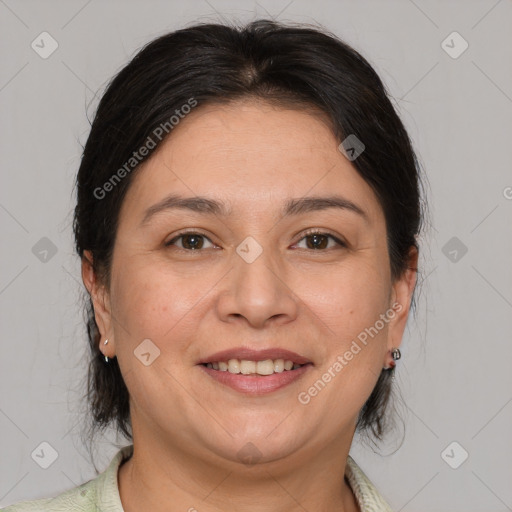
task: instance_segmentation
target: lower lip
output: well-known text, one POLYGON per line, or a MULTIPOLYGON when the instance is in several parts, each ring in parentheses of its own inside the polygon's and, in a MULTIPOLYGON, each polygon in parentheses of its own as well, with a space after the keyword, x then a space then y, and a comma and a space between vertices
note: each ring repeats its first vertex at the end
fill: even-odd
POLYGON ((266 376, 253 375, 233 374, 228 371, 221 371, 208 368, 202 365, 199 365, 201 369, 214 379, 222 384, 226 385, 239 392, 252 395, 264 395, 281 389, 295 381, 301 377, 313 366, 310 362, 294 370, 286 370, 282 372, 266 376))

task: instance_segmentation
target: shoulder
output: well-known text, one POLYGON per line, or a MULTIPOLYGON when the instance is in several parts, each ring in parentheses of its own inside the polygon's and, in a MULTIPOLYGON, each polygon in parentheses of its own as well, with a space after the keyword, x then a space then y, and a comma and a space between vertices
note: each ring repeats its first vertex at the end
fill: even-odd
POLYGON ((372 483, 367 476, 350 455, 349 457, 348 455, 345 473, 362 512, 393 512, 391 508, 377 489, 372 483))
POLYGON ((129 457, 133 448, 133 444, 123 448, 117 452, 106 470, 95 478, 81 485, 64 492, 54 497, 19 502, 0 510, 0 512, 70 512, 97 512, 98 506, 115 512, 123 512, 120 499, 117 478, 118 469, 122 461, 129 457))
POLYGON ((96 511, 95 503, 96 503, 96 478, 86 483, 62 493, 55 497, 51 498, 44 498, 16 503, 1 510, 1 512, 24 512, 35 511, 42 512, 51 511, 57 512, 70 511, 91 512, 96 511))

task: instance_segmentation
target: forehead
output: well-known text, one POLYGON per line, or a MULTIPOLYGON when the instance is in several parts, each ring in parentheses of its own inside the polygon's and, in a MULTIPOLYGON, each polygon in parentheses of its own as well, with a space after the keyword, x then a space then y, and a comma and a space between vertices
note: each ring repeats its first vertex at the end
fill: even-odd
POLYGON ((370 217, 381 215, 380 206, 371 188, 360 176, 352 164, 338 149, 338 143, 326 118, 305 108, 289 108, 277 107, 261 101, 239 101, 224 105, 211 105, 199 106, 176 125, 170 136, 162 143, 153 156, 138 169, 124 201, 131 205, 126 214, 141 217, 146 208, 161 200, 171 192, 187 197, 208 196, 222 201, 233 214, 244 211, 265 213, 270 208, 281 209, 286 199, 314 195, 338 194, 360 204, 370 217))

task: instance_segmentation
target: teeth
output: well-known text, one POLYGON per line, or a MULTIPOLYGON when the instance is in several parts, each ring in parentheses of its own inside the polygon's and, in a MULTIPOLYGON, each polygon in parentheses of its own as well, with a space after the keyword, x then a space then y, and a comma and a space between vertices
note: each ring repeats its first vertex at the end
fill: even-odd
POLYGON ((270 360, 266 360, 257 362, 256 367, 256 372, 260 375, 270 375, 274 373, 274 365, 273 360, 268 359, 270 360))
POLYGON ((236 359, 230 359, 228 362, 228 371, 231 373, 237 374, 241 372, 240 365, 240 361, 239 361, 236 359))
POLYGON ((274 366, 274 372, 279 373, 283 372, 284 370, 284 360, 282 359, 278 359, 273 362, 274 366))
POLYGON ((295 363, 294 365, 293 361, 280 359, 273 360, 269 359, 262 361, 241 360, 235 359, 231 359, 228 361, 222 361, 207 363, 205 367, 221 371, 227 371, 234 374, 239 374, 248 375, 255 374, 264 376, 300 368, 302 365, 295 363))
POLYGON ((256 369, 257 365, 256 362, 252 361, 245 360, 241 360, 240 363, 240 373, 247 375, 251 374, 256 373, 256 369))

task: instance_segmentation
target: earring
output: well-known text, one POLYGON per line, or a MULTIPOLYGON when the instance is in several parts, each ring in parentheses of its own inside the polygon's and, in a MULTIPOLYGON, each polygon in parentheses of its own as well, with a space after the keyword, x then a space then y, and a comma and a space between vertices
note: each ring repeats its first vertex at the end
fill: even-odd
POLYGON ((395 361, 399 360, 401 357, 401 353, 399 349, 400 348, 392 348, 391 350, 391 354, 393 361, 390 362, 390 366, 389 367, 385 367, 382 369, 387 370, 392 370, 396 365, 395 361))
MULTIPOLYGON (((105 362, 108 363, 109 361, 108 355, 107 357, 105 354, 105 362)), ((105 345, 107 344, 109 340, 107 338, 104 342, 104 346, 105 345)))

